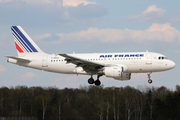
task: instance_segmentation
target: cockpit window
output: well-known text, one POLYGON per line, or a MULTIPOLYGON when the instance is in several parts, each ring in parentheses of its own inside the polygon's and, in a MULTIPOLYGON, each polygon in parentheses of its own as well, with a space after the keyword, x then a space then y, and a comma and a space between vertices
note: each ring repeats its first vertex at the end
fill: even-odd
POLYGON ((164 56, 162 56, 158 57, 159 60, 168 59, 168 58, 164 56))

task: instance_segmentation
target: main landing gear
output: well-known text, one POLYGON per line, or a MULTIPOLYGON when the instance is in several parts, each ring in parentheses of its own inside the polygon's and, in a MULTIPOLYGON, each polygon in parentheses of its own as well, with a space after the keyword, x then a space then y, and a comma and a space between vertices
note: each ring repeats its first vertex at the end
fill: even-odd
POLYGON ((151 76, 151 72, 149 72, 147 73, 148 77, 148 83, 151 84, 153 82, 151 78, 150 80, 151 76))
POLYGON ((99 86, 101 83, 99 79, 99 77, 102 75, 98 75, 97 78, 97 80, 94 80, 92 76, 90 76, 92 77, 88 79, 88 83, 91 84, 96 84, 94 85, 99 86))

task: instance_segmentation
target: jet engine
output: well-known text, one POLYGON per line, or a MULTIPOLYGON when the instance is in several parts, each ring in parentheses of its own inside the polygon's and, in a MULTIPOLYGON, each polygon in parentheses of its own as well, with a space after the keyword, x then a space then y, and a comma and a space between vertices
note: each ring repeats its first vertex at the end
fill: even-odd
POLYGON ((113 66, 111 67, 105 67, 103 73, 104 71, 104 75, 107 77, 113 78, 117 80, 130 80, 131 78, 131 73, 125 73, 124 71, 128 69, 122 66, 113 66))

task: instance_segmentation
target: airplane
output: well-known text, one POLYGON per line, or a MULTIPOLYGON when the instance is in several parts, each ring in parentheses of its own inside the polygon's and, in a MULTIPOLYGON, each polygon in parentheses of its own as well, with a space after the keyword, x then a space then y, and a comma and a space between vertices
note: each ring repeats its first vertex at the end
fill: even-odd
POLYGON ((17 57, 13 56, 7 56, 7 62, 15 64, 22 66, 36 69, 51 72, 66 74, 74 74, 89 75, 88 84, 94 84, 97 86, 101 85, 100 77, 104 75, 107 77, 112 78, 123 81, 131 79, 131 73, 147 73, 148 79, 148 83, 152 84, 151 73, 155 72, 159 72, 169 70, 175 67, 175 63, 167 58, 167 57, 161 54, 153 52, 128 52, 106 53, 92 53, 84 54, 86 53, 76 54, 77 53, 70 54, 66 54, 62 53, 58 54, 48 54, 42 51, 30 37, 22 28, 21 26, 12 26, 11 28, 14 39, 15 48, 16 48, 18 56, 17 57), (93 77, 95 75, 98 77, 95 81, 93 77))

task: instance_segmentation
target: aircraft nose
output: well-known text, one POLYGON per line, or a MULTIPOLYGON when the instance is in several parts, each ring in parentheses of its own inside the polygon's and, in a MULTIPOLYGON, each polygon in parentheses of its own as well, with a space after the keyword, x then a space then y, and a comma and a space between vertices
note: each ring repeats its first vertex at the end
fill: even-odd
POLYGON ((172 61, 168 61, 170 62, 167 64, 169 68, 170 69, 174 68, 176 64, 172 61))
POLYGON ((171 64, 172 68, 174 68, 176 64, 172 61, 171 60, 172 63, 171 64))

